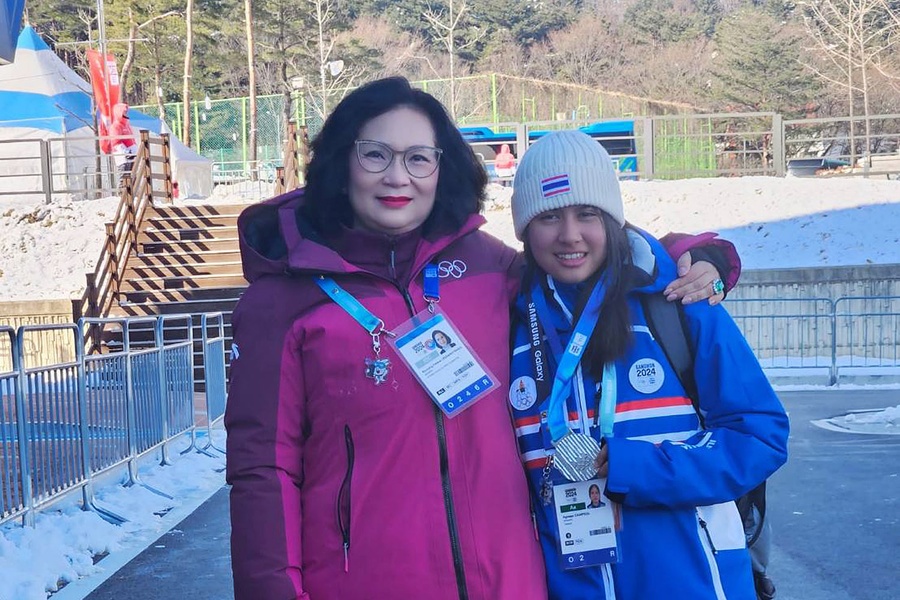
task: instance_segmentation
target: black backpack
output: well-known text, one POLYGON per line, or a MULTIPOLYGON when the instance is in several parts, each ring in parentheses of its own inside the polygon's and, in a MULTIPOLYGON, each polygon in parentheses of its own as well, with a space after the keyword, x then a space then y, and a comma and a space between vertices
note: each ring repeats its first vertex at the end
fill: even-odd
MULTIPOLYGON (((678 302, 668 302, 662 294, 641 295, 647 323, 655 339, 662 349, 689 397, 700 420, 701 426, 705 426, 703 417, 700 411, 696 382, 693 374, 694 354, 687 329, 682 305, 678 302)), ((768 560, 767 551, 761 549, 754 554, 754 547, 763 530, 766 511, 766 484, 764 480, 760 485, 745 495, 737 499, 736 503, 743 523, 747 545, 756 562, 760 563, 764 570, 758 571, 754 570, 754 580, 758 597, 762 599, 774 598, 774 587, 764 572, 768 560)))

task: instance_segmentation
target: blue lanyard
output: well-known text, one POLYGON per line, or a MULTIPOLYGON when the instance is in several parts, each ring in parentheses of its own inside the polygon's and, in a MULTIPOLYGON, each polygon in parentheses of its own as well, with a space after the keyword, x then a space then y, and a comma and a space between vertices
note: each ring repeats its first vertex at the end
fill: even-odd
MULTIPOLYGON (((317 285, 336 303, 340 306, 352 317, 370 334, 374 336, 379 334, 385 327, 384 322, 373 314, 360 303, 356 298, 346 291, 330 277, 321 276, 315 280, 317 285)), ((423 275, 424 298, 430 302, 439 301, 439 279, 437 266, 429 263, 425 268, 423 275)))
POLYGON ((373 314, 361 304, 358 300, 338 285, 333 279, 321 275, 316 281, 319 287, 336 303, 340 306, 352 317, 370 334, 374 336, 381 332, 384 328, 384 322, 373 314))
POLYGON ((599 417, 601 436, 607 438, 613 437, 613 430, 615 418, 615 410, 617 399, 617 375, 614 363, 608 362, 604 365, 601 384, 601 394, 599 412, 599 417))
POLYGON ((430 303, 440 301, 439 288, 439 277, 437 265, 429 263, 426 266, 423 273, 423 283, 424 299, 430 303))
MULTIPOLYGON (((599 318, 599 308, 602 303, 605 291, 602 277, 594 287, 578 320, 564 352, 560 358, 554 379, 547 411, 548 428, 554 444, 569 432, 568 421, 568 413, 565 400, 573 378, 588 342, 599 318)), ((539 313, 543 312, 546 317, 550 316, 540 291, 534 297, 539 313)), ((601 403, 605 399, 602 394, 601 403)))

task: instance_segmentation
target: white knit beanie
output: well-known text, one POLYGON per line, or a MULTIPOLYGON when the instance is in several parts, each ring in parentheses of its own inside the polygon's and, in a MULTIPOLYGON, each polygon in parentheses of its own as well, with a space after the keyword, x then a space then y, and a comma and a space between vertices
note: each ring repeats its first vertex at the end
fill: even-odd
POLYGON ((616 169, 610 157, 601 144, 583 132, 570 130, 550 133, 542 137, 525 152, 516 171, 512 199, 512 213, 516 237, 522 241, 526 227, 535 216, 548 210, 580 205, 594 206, 606 212, 622 227, 625 223, 623 203, 616 169))

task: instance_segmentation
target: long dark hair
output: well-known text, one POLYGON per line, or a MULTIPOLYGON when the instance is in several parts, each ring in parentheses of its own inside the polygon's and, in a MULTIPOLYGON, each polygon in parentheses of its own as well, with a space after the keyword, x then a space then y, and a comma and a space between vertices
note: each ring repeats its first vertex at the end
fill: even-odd
POLYGON ((370 82, 351 92, 336 106, 311 144, 312 158, 306 170, 306 186, 301 214, 318 232, 328 235, 336 233, 341 225, 352 226, 353 213, 346 188, 349 177, 349 162, 354 143, 361 129, 368 121, 399 107, 408 107, 420 112, 428 118, 434 130, 437 146, 442 149, 434 209, 423 224, 424 235, 449 233, 458 230, 470 215, 481 212, 488 175, 440 102, 428 93, 412 88, 408 80, 401 77, 391 77, 370 82))
MULTIPOLYGON (((633 280, 630 275, 632 264, 631 248, 626 231, 610 216, 603 211, 602 220, 606 235, 606 258, 602 266, 589 280, 577 302, 573 317, 577 319, 596 281, 601 277, 606 278, 606 293, 600 308, 600 317, 581 360, 582 367, 596 380, 600 379, 605 363, 614 361, 624 355, 632 343, 633 337, 627 296, 633 285, 633 280)), ((538 278, 544 279, 545 273, 537 264, 529 247, 525 234, 525 251, 528 267, 522 289, 529 289, 538 278)))

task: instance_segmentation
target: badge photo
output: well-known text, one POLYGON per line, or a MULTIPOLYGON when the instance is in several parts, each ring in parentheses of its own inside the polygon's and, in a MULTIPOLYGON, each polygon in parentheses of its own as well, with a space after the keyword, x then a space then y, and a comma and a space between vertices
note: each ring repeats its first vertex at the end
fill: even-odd
POLYGON ((532 377, 527 376, 523 376, 514 380, 509 390, 509 400, 512 407, 517 410, 525 410, 530 408, 535 404, 537 397, 536 383, 532 377))
POLYGON ((662 387, 665 377, 662 366, 659 362, 651 358, 639 359, 629 368, 629 381, 632 387, 637 391, 646 394, 651 394, 656 392, 662 387))

